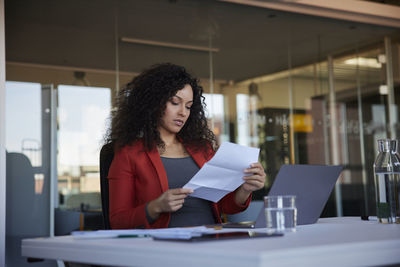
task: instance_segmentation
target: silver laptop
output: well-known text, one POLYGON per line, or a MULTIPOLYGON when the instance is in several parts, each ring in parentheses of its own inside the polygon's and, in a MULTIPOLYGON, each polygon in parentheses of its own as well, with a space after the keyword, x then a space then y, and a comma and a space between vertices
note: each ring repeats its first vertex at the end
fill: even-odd
MULTIPOLYGON (((297 219, 297 225, 312 224, 316 222, 320 216, 326 203, 343 168, 343 166, 309 165, 282 165, 270 190, 268 195, 296 195, 297 219)), ((265 220, 264 209, 261 209, 255 222, 251 223, 228 223, 223 226, 227 228, 233 227, 254 228, 262 228, 266 227, 265 220)))

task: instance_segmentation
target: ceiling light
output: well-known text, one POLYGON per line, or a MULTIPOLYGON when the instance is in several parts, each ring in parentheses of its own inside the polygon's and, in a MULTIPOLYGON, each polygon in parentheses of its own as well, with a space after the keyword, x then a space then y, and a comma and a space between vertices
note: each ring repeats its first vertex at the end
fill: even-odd
POLYGON ((378 62, 384 64, 386 63, 386 55, 384 54, 379 54, 377 58, 378 62))
POLYGON ((388 95, 388 86, 386 85, 380 85, 379 87, 379 91, 380 95, 388 95))
POLYGON ((199 46, 184 44, 173 43, 157 41, 140 39, 134 38, 122 37, 121 40, 123 42, 138 44, 154 46, 183 49, 190 50, 205 52, 219 52, 219 48, 215 48, 204 46, 199 46))
POLYGON ((382 64, 378 62, 379 61, 375 58, 369 58, 359 57, 357 58, 353 58, 345 60, 344 63, 348 65, 358 65, 363 67, 376 68, 381 68, 382 66, 382 64))

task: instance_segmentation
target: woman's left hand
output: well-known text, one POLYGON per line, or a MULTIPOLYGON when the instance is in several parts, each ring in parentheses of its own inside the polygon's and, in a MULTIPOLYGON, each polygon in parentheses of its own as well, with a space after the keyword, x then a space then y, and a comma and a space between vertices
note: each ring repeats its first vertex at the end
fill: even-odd
POLYGON ((247 176, 242 177, 245 182, 235 191, 235 199, 236 203, 242 204, 246 203, 247 200, 251 193, 252 192, 260 189, 264 187, 265 182, 266 178, 266 175, 262 166, 259 162, 255 163, 252 163, 250 167, 244 170, 245 175, 246 174, 251 174, 247 176))
POLYGON ((265 182, 266 178, 266 175, 262 166, 261 163, 257 162, 256 163, 252 163, 249 168, 245 169, 244 172, 246 174, 252 174, 250 175, 242 177, 245 182, 245 183, 241 185, 242 189, 248 192, 252 192, 260 189, 264 187, 265 182))

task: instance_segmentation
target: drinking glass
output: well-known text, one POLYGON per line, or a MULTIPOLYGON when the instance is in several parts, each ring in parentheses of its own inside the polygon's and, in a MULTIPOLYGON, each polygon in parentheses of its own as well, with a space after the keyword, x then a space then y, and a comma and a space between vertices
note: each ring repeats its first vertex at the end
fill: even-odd
POLYGON ((296 201, 296 196, 290 195, 286 195, 284 196, 265 196, 264 199, 265 210, 266 224, 267 229, 281 232, 285 231, 289 231, 294 232, 296 228, 297 220, 297 211, 295 203, 296 201))

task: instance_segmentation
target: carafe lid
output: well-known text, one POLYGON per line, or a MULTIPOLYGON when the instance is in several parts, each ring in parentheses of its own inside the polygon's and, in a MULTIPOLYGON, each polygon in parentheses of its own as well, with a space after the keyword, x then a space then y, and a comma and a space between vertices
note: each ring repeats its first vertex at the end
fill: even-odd
POLYGON ((378 143, 378 148, 379 152, 389 152, 396 153, 397 151, 397 140, 385 139, 381 139, 377 141, 378 143))

